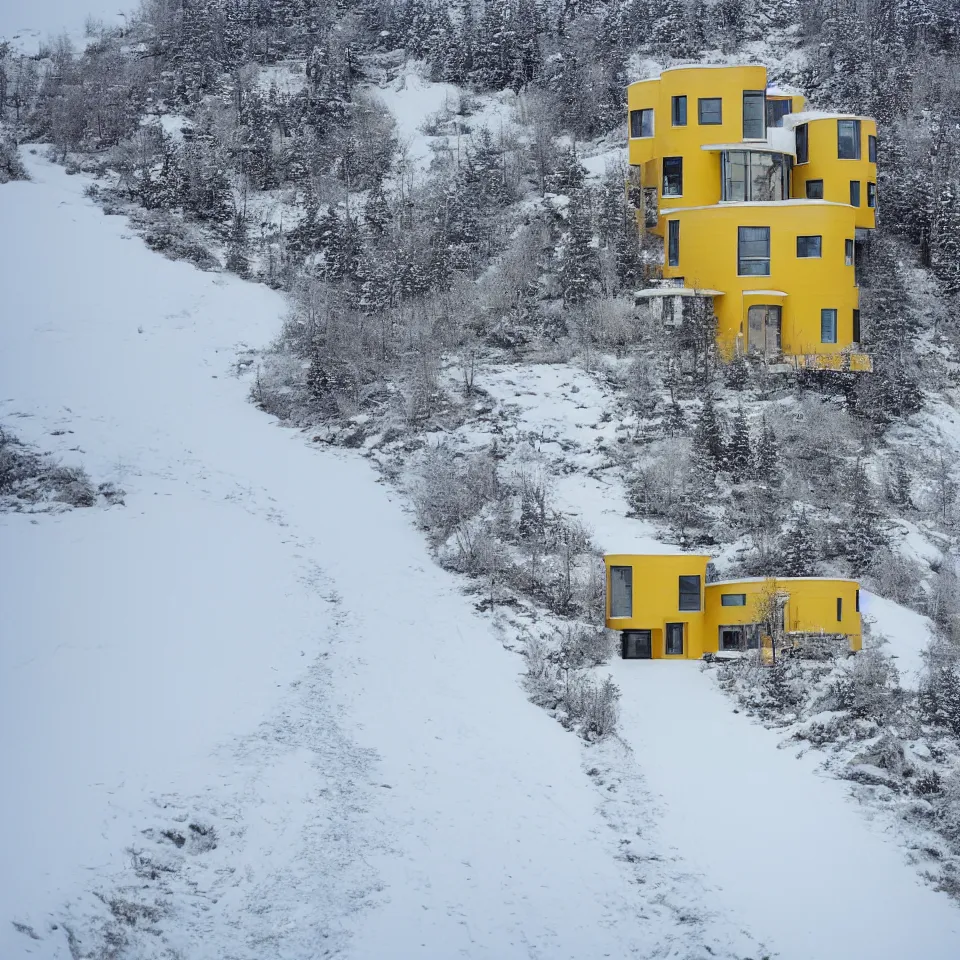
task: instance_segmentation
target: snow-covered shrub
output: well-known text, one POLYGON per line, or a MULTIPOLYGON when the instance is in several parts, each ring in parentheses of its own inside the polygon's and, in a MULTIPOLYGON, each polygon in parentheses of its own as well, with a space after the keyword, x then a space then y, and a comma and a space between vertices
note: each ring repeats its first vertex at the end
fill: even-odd
POLYGON ((18 149, 15 139, 7 132, 0 130, 0 185, 15 180, 23 180, 28 179, 28 174, 20 158, 18 149))
POLYGON ((820 702, 821 709, 846 711, 853 718, 873 721, 880 725, 887 724, 896 714, 904 701, 904 693, 900 686, 898 672, 891 659, 875 648, 869 648, 839 666, 829 682, 820 702))
POLYGON ((564 666, 575 669, 603 664, 609 660, 614 653, 615 643, 613 633, 602 627, 591 627, 581 624, 567 626, 563 628, 559 647, 560 661, 564 666))
POLYGON ((942 638, 931 644, 926 654, 926 668, 920 689, 919 700, 922 716, 929 722, 945 728, 960 739, 960 648, 942 638))
POLYGON ((923 570, 917 562, 904 556, 887 545, 877 551, 872 560, 868 574, 868 580, 875 592, 888 599, 916 608, 922 595, 923 570))
POLYGON ((49 472, 49 480, 56 490, 55 499, 76 507, 88 507, 94 505, 97 499, 97 493, 89 477, 83 469, 78 467, 57 467, 49 472))
POLYGON ((530 700, 537 705, 549 709, 555 708, 561 700, 557 680, 557 669, 553 661, 550 648, 544 640, 538 637, 527 637, 524 648, 524 656, 526 660, 526 670, 524 681, 530 700))
POLYGON ((499 483, 495 460, 486 452, 461 456, 443 445, 428 451, 421 462, 413 483, 413 498, 419 522, 438 541, 445 541, 466 521, 471 519, 499 493, 499 483))
POLYGON ((586 674, 571 672, 560 687, 562 706, 566 711, 569 724, 578 726, 582 736, 589 740, 599 739, 614 733, 619 719, 619 702, 620 692, 610 676, 601 682, 586 674))
POLYGON ((940 799, 936 803, 938 825, 941 833, 955 845, 960 846, 960 765, 943 779, 940 799))

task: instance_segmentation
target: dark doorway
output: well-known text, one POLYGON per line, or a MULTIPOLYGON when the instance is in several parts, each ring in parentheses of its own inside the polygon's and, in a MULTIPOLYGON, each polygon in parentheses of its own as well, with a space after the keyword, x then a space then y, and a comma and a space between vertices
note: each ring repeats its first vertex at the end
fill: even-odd
POLYGON ((652 655, 652 639, 650 630, 638 630, 636 631, 623 631, 622 636, 622 659, 650 659, 652 655))

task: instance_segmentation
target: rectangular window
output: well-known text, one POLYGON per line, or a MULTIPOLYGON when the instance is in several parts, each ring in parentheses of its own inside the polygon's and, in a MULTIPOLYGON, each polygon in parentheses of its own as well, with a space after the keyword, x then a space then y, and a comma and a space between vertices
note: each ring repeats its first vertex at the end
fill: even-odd
POLYGON ((861 339, 860 309, 854 309, 852 319, 852 329, 853 333, 852 340, 856 343, 860 343, 861 339))
POLYGON ((700 98, 698 101, 698 116, 699 124, 704 125, 720 125, 722 122, 722 98, 700 98))
POLYGON ((824 199, 823 186, 823 179, 817 180, 808 180, 805 185, 806 199, 819 200, 824 199))
POLYGON ((855 608, 856 612, 860 613, 860 591, 858 588, 855 593, 855 608))
POLYGON ((668 220, 668 267, 679 267, 680 220, 668 220))
POLYGON ((679 610, 684 611, 699 611, 701 608, 701 576, 679 576, 679 610))
POLYGON ((792 101, 785 99, 781 100, 775 99, 766 100, 766 124, 768 128, 773 127, 781 128, 783 125, 783 117, 792 112, 792 101))
POLYGON ((808 124, 800 124, 795 128, 796 146, 796 160, 797 164, 803 164, 809 161, 808 124))
POLYGON ((630 120, 631 138, 648 138, 654 136, 654 109, 647 109, 633 110, 630 114, 630 120))
POLYGON ((876 136, 870 135, 868 137, 868 161, 872 163, 877 163, 877 140, 876 136))
POLYGON ((738 227, 738 275, 743 276, 770 276, 770 227, 738 227))
POLYGON ((837 607, 836 611, 837 615, 837 620, 838 622, 842 621, 842 598, 837 598, 837 607))
POLYGON ((665 655, 683 655, 684 627, 684 623, 667 623, 665 633, 665 655))
POLYGON ((681 157, 664 157, 663 162, 663 180, 662 197, 681 197, 683 193, 683 186, 682 167, 683 161, 681 157))
POLYGON ((632 566, 610 566, 610 618, 627 618, 632 617, 632 566))
POLYGON ((744 201, 748 200, 747 189, 749 174, 749 154, 744 151, 725 151, 721 156, 723 175, 723 189, 722 200, 727 201, 744 201))
POLYGON ((676 127, 687 125, 687 96, 672 96, 671 111, 672 125, 676 127))
POLYGON ((763 139, 765 135, 765 119, 766 111, 764 91, 743 91, 743 139, 763 139))
POLYGON ((845 239, 845 266, 854 266, 855 258, 855 242, 851 239, 845 239))
POLYGON ((860 140, 861 129, 859 120, 838 120, 838 158, 859 160, 861 155, 860 140))
POLYGON ((867 204, 868 208, 876 208, 876 194, 877 188, 875 183, 869 182, 867 184, 867 204))
POLYGON ((822 256, 822 236, 797 236, 797 258, 818 258, 822 256))
POLYGON ((721 594, 721 606, 746 606, 746 594, 721 594))
POLYGON ((850 205, 856 207, 860 207, 861 203, 861 185, 859 181, 854 180, 850 182, 850 205))
POLYGON ((837 309, 821 309, 821 343, 837 343, 837 309))

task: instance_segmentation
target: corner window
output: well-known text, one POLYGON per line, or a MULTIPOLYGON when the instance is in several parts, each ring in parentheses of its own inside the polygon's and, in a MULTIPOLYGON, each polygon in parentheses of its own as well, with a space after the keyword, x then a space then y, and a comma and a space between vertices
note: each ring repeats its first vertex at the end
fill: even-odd
POLYGON ((822 236, 797 236, 797 258, 817 258, 821 257, 822 241, 822 236))
POLYGON ((684 623, 667 623, 665 631, 665 655, 683 655, 684 651, 684 623))
POLYGON ((743 276, 770 276, 770 227, 738 227, 738 275, 743 276))
POLYGON ((701 576, 679 576, 679 610, 684 611, 700 611, 701 607, 701 576))
POLYGON ((649 138, 654 136, 654 109, 647 109, 633 110, 630 114, 630 134, 631 138, 649 138))
POLYGON ((854 343, 861 343, 861 333, 860 310, 855 308, 852 312, 852 330, 853 332, 852 339, 854 343))
POLYGON ((680 220, 668 220, 668 266, 673 267, 679 267, 680 224, 680 220))
POLYGON ((721 606, 746 606, 746 594, 721 594, 721 606))
POLYGON ((850 181, 850 205, 856 207, 860 207, 861 203, 861 186, 860 181, 852 180, 854 181, 850 181))
POLYGON ((806 123, 798 125, 795 129, 796 147, 796 164, 803 164, 809 162, 808 131, 808 125, 806 123))
POLYGON ((820 200, 824 199, 823 179, 818 180, 808 180, 805 185, 806 199, 820 200))
POLYGON ((868 137, 868 161, 872 163, 877 163, 877 140, 876 136, 870 135, 868 137))
POLYGON ((763 139, 766 133, 765 128, 766 100, 764 91, 743 91, 743 139, 763 139))
POLYGON ((860 142, 861 126, 859 120, 838 120, 838 158, 859 160, 861 156, 860 142))
POLYGON ((842 598, 837 598, 836 605, 837 622, 842 621, 842 598))
POLYGON ((876 204, 877 188, 875 183, 869 182, 867 184, 867 204, 868 208, 875 208, 876 204))
POLYGON ((610 618, 632 618, 632 566, 610 566, 610 618))
POLYGON ((683 193, 683 184, 682 169, 683 161, 681 157, 664 157, 663 162, 663 182, 662 197, 681 197, 683 193))
POLYGON ((837 341, 837 309, 821 309, 821 342, 827 344, 835 344, 837 341))
POLYGON ((845 266, 854 266, 855 258, 855 242, 851 239, 845 239, 845 266))
POLYGON ((722 122, 722 98, 698 98, 698 121, 700 125, 720 125, 722 122))
POLYGON ((676 96, 672 97, 671 106, 671 118, 672 126, 678 127, 687 125, 687 98, 684 94, 683 96, 676 96))

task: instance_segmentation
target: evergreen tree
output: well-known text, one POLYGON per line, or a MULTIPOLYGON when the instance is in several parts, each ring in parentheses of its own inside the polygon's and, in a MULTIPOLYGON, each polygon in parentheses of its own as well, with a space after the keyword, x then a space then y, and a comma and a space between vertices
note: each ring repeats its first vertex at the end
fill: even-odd
POLYGON ((750 476, 753 459, 753 448, 749 424, 741 404, 739 405, 734 421, 730 441, 726 450, 726 461, 728 470, 735 481, 740 482, 750 476))
POLYGON ((714 404, 713 396, 708 392, 703 402, 694 435, 694 448, 707 456, 715 473, 726 465, 727 449, 722 423, 714 404))
POLYGON ((567 209, 566 231, 560 250, 560 262, 558 274, 563 300, 569 303, 583 302, 596 288, 600 278, 600 260, 594 244, 593 227, 584 196, 573 197, 567 209))
POLYGON ((774 489, 779 487, 782 482, 782 470, 779 451, 775 434, 764 415, 762 419, 759 440, 756 447, 754 462, 755 474, 758 482, 765 484, 774 489))
POLYGON ((851 511, 842 531, 844 542, 841 548, 849 560, 855 574, 859 575, 867 571, 877 551, 888 542, 884 518, 880 510, 872 484, 862 462, 858 460, 852 472, 847 488, 847 500, 851 505, 851 511))
POLYGON ((226 269, 242 277, 247 277, 249 273, 249 250, 247 226, 245 217, 239 213, 234 213, 227 249, 225 265, 226 269))
POLYGON ((949 296, 960 295, 960 201, 957 183, 948 180, 942 185, 936 204, 932 228, 932 268, 940 281, 943 291, 949 296))
POLYGON ((780 568, 783 576, 794 577, 808 577, 818 575, 817 564, 819 552, 817 543, 811 531, 811 525, 805 507, 792 512, 786 532, 782 538, 779 551, 780 555, 780 568))

